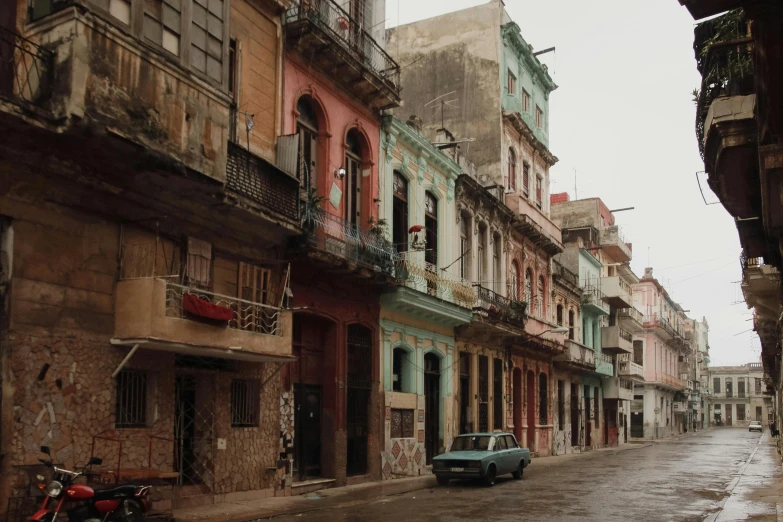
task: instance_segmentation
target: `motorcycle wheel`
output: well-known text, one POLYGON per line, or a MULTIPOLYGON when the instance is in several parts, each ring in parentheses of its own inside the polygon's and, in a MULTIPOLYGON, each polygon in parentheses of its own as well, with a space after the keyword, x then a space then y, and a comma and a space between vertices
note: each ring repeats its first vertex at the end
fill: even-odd
POLYGON ((119 510, 118 516, 116 520, 124 522, 143 522, 144 518, 144 513, 140 504, 134 500, 125 500, 122 507, 119 510))

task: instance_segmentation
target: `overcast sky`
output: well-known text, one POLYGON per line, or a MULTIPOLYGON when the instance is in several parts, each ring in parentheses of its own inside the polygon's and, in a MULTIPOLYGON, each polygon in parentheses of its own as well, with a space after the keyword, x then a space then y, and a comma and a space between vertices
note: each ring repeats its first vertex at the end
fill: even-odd
MULTIPOLYGON (((567 192, 574 199, 574 168, 579 198, 600 197, 610 209, 636 207, 630 211, 615 214, 634 250, 633 268, 640 277, 646 266, 653 266, 655 276, 693 318, 708 318, 712 366, 756 362, 760 353, 759 339, 752 331, 751 313, 743 302, 738 282, 741 278, 739 241, 733 221, 721 205, 704 205, 695 174, 703 169, 694 130, 695 107, 690 93, 700 85, 692 50, 694 21, 677 0, 507 0, 506 9, 520 27, 524 38, 538 50, 556 46, 556 52, 540 56, 559 87, 550 97, 550 149, 560 160, 551 171, 551 192, 567 192)), ((387 28, 487 2, 481 0, 387 0, 387 28)), ((710 192, 706 199, 716 201, 710 192)))

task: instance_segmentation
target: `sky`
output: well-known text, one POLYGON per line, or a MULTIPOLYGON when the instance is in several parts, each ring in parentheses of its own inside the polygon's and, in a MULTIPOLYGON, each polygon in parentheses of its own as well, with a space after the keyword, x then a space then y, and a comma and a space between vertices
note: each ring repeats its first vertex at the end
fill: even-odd
MULTIPOLYGON (((614 216, 633 247, 632 269, 641 276, 648 265, 673 298, 695 319, 708 318, 711 366, 743 364, 760 360, 760 343, 752 328, 752 314, 743 301, 739 283, 741 276, 739 241, 733 219, 720 204, 706 205, 697 182, 697 173, 704 170, 695 135, 695 108, 691 92, 701 85, 692 50, 694 21, 678 0, 506 0, 506 9, 534 50, 555 46, 557 51, 540 56, 559 88, 550 95, 550 149, 560 160, 551 170, 550 193, 567 192, 574 199, 575 176, 578 198, 600 197, 610 209, 635 207, 614 216)), ((386 0, 387 28, 486 3, 484 0, 386 0)), ((717 201, 702 179, 708 203, 717 201)))

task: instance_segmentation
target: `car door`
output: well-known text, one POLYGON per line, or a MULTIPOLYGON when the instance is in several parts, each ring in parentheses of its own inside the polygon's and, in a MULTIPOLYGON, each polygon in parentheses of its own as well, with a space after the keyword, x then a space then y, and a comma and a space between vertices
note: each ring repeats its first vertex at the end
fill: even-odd
POLYGON ((508 472, 507 453, 507 445, 504 436, 498 436, 495 438, 494 453, 494 458, 497 468, 497 475, 501 475, 508 472))
POLYGON ((508 446, 507 454, 508 453, 509 464, 511 467, 511 471, 516 471, 518 465, 520 460, 522 460, 522 451, 519 447, 519 445, 513 435, 506 435, 506 446, 508 446))

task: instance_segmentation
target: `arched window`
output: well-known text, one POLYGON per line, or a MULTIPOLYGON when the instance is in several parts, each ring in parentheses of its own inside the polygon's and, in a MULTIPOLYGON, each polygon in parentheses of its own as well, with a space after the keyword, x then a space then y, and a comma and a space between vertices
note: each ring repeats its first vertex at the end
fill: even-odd
POLYGON ((575 314, 573 309, 570 309, 568 313, 569 340, 575 340, 575 314))
POLYGON ((528 268, 525 273, 525 281, 524 296, 525 300, 528 304, 529 309, 530 308, 532 297, 532 271, 528 268))
POLYGON ((508 175, 507 186, 508 190, 512 192, 516 190, 516 154, 514 153, 513 149, 509 148, 508 155, 508 175))
POLYGON ((562 304, 558 304, 556 308, 556 321, 558 326, 562 326, 563 324, 563 306, 562 304))
POLYGON ((539 425, 548 425, 548 396, 547 375, 544 373, 539 373, 539 425))
POLYGON ((538 277, 537 294, 537 309, 538 317, 544 317, 545 308, 544 305, 544 299, 545 295, 544 290, 544 280, 543 276, 538 277))
POLYGON ((412 360, 412 353, 401 346, 393 348, 392 390, 398 392, 411 393, 415 393, 415 377, 414 366, 412 360))
POLYGON ((393 177, 393 205, 392 228, 392 240, 398 252, 404 252, 408 250, 408 180, 400 173, 394 170, 393 177))
POLYGON ((432 192, 427 191, 425 194, 425 220, 426 244, 425 261, 437 267, 438 263, 438 201, 432 192))
POLYGON ((318 171, 318 149, 317 142, 319 131, 318 121, 312 99, 308 96, 301 96, 297 103, 297 133, 299 134, 300 146, 299 163, 297 167, 297 174, 300 181, 305 188, 309 190, 317 187, 318 171))
POLYGON ((345 207, 345 217, 348 222, 358 226, 363 224, 362 219, 361 187, 362 179, 361 173, 363 160, 361 143, 362 137, 357 129, 353 128, 348 133, 346 137, 345 150, 345 159, 344 163, 346 172, 344 189, 345 207))
POLYGON ((521 275, 518 263, 515 260, 512 264, 511 276, 509 286, 509 295, 511 299, 516 301, 520 300, 521 293, 519 290, 519 285, 521 281, 521 275))

